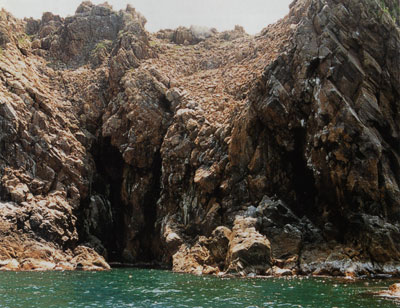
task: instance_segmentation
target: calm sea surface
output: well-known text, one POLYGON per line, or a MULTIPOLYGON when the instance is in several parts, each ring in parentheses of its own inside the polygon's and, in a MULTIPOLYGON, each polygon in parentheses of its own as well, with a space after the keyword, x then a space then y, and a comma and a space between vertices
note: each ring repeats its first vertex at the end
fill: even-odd
POLYGON ((379 307, 383 308, 400 307, 400 303, 393 300, 376 296, 370 293, 385 289, 395 281, 381 280, 367 280, 355 282, 350 282, 342 280, 309 278, 281 279, 224 279, 212 277, 201 277, 158 270, 117 269, 107 272, 0 272, 0 308, 35 307, 47 308, 52 307, 62 308, 67 307, 190 307, 306 307, 331 308, 379 307))

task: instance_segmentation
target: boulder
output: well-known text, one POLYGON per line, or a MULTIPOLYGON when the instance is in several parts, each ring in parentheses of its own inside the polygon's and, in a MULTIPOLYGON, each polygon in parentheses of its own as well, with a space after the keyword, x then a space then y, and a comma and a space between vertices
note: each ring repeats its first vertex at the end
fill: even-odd
POLYGON ((71 259, 70 263, 74 265, 76 269, 83 270, 108 270, 111 268, 104 259, 92 249, 87 247, 79 246, 74 249, 74 253, 75 257, 71 259))
POLYGON ((270 268, 272 264, 271 251, 270 243, 266 237, 262 235, 255 229, 256 219, 252 218, 237 217, 235 220, 229 245, 228 253, 226 259, 226 264, 227 272, 243 275, 246 275, 250 273, 265 274, 266 270, 270 268))
POLYGON ((65 18, 46 12, 40 21, 16 19, 4 10, 0 10, 0 200, 0 258, 2 266, 14 269, 65 268, 106 269, 105 259, 131 263, 153 261, 180 271, 203 273, 227 272, 241 275, 274 274, 337 275, 351 277, 369 275, 400 275, 400 260, 399 101, 399 33, 393 1, 345 0, 338 1, 309 0, 293 1, 288 15, 255 36, 246 35, 241 27, 219 34, 212 29, 197 27, 161 31, 154 35, 144 30, 146 20, 132 6, 115 13, 108 4, 95 5, 85 0, 73 15, 65 18))
POLYGON ((218 267, 211 266, 208 264, 210 260, 210 253, 206 247, 200 243, 196 243, 195 245, 189 246, 185 244, 181 245, 178 251, 174 254, 172 259, 173 263, 172 267, 173 271, 178 272, 190 273, 198 275, 207 274, 215 274, 219 272, 218 267))
POLYGON ((396 283, 389 286, 388 290, 381 291, 377 293, 377 295, 385 297, 393 298, 398 299, 400 298, 400 284, 398 283, 396 283))
POLYGON ((220 226, 213 231, 207 244, 207 248, 208 248, 213 259, 216 264, 223 268, 228 251, 230 241, 232 233, 232 231, 226 227, 220 226))

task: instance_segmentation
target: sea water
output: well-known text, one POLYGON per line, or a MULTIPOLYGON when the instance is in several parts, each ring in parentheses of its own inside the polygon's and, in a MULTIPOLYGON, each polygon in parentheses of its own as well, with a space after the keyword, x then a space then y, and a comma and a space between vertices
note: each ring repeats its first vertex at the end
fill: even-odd
POLYGON ((133 269, 116 269, 110 271, 96 272, 0 272, 0 308, 37 307, 45 308, 54 307, 60 308, 67 307, 165 307, 286 307, 350 308, 361 307, 365 308, 374 307, 386 308, 399 307, 400 304, 393 299, 376 296, 376 292, 387 289, 394 281, 384 280, 367 280, 349 281, 337 279, 319 278, 268 278, 262 279, 222 278, 173 273, 168 271, 133 269))

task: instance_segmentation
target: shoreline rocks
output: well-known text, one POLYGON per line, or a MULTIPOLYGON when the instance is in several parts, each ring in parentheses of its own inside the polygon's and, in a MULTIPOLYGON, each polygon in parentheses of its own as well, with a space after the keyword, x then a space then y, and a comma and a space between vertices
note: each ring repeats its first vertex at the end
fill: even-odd
POLYGON ((399 27, 376 2, 364 0, 296 0, 291 5, 289 14, 256 36, 247 35, 241 27, 219 34, 213 29, 182 28, 151 34, 145 30, 146 19, 131 6, 116 13, 108 4, 96 5, 86 1, 79 6, 75 15, 64 18, 46 12, 40 20, 18 20, 3 10, 0 15, 0 264, 5 270, 64 269, 109 269, 108 263, 162 264, 176 271, 203 274, 250 276, 269 275, 281 276, 304 275, 348 277, 399 276, 400 239, 400 138, 400 96, 399 27))
POLYGON ((396 283, 389 286, 388 290, 385 290, 377 293, 377 295, 385 297, 388 297, 392 299, 400 299, 400 284, 398 283, 396 283))

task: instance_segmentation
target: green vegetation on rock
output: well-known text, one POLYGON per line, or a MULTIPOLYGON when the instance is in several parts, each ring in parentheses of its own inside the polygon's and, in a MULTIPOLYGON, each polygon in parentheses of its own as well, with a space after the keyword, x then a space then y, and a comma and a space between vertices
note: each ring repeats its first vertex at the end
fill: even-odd
POLYGON ((92 53, 96 53, 103 50, 109 50, 113 44, 111 40, 104 40, 99 42, 95 45, 95 47, 92 53))
POLYGON ((29 36, 24 33, 20 34, 17 38, 19 47, 24 48, 26 48, 30 46, 30 41, 31 41, 29 36))
POLYGON ((159 45, 157 41, 150 41, 149 44, 151 47, 155 47, 159 45))
POLYGON ((380 0, 378 3, 381 8, 382 8, 383 12, 389 14, 395 23, 400 26, 400 2, 396 0, 380 0))

